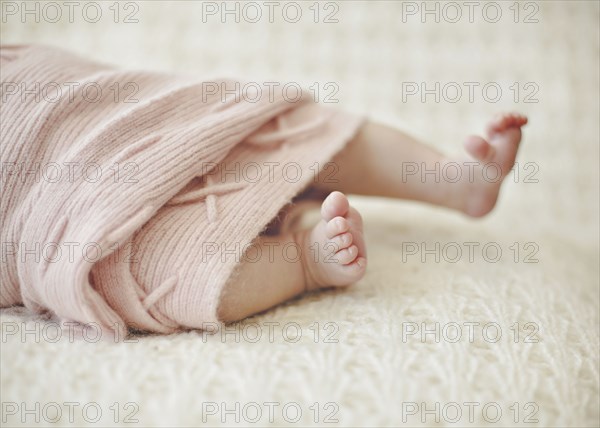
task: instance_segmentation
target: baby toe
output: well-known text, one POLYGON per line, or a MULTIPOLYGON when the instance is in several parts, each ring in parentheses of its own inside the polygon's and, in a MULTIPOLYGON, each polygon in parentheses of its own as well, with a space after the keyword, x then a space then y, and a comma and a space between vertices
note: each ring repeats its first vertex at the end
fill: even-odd
POLYGON ((350 282, 355 282, 361 279, 365 275, 366 271, 367 263, 367 258, 358 256, 352 263, 343 266, 343 272, 350 282))
POLYGON ((510 119, 509 115, 504 113, 505 114, 499 114, 495 116, 489 123, 487 129, 488 135, 492 135, 496 133, 501 132, 506 128, 510 119))
POLYGON ((511 116, 511 125, 514 126, 518 127, 522 126, 526 124, 528 120, 527 117, 521 114, 517 113, 512 113, 511 116))
POLYGON ((342 193, 338 191, 335 191, 330 194, 327 197, 324 201, 321 208, 321 215, 325 221, 329 221, 334 218, 338 216, 344 216, 348 212, 349 206, 349 202, 346 196, 342 193))
POLYGON ((355 245, 353 245, 347 248, 346 248, 339 251, 335 254, 335 258, 340 264, 345 265, 349 264, 355 260, 358 255, 358 247, 355 245))
POLYGON ((367 261, 366 257, 358 256, 353 262, 343 267, 348 271, 359 272, 361 271, 365 273, 367 265, 367 261))
POLYGON ((331 241, 335 246, 337 249, 337 251, 347 248, 351 245, 353 241, 353 237, 351 233, 346 232, 336 236, 331 239, 331 241))
POLYGON ((327 239, 331 239, 338 235, 342 234, 348 231, 350 226, 346 218, 338 216, 327 222, 326 229, 327 239))

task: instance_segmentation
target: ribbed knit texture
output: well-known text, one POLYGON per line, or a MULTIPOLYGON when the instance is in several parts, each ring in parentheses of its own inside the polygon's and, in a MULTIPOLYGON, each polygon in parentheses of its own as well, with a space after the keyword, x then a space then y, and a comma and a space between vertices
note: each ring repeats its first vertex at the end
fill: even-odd
MULTIPOLYGON (((3 164, 1 207, 2 268, 0 306, 23 304, 34 311, 51 311, 61 319, 96 324, 125 334, 126 327, 165 333, 184 328, 202 328, 204 323, 217 321, 218 302, 224 286, 240 258, 241 253, 289 201, 315 178, 315 168, 322 168, 357 130, 363 118, 312 103, 306 90, 301 100, 294 102, 284 99, 281 92, 264 90, 258 100, 251 94, 208 94, 202 82, 167 74, 122 70, 94 63, 54 48, 38 46, 9 46, 0 48, 3 87, 1 109, 1 160, 3 164), (242 173, 206 174, 212 163, 221 165, 221 169, 255 172, 258 165, 261 176, 248 178, 242 173), (30 90, 39 87, 45 94, 11 94, 6 89, 14 83, 30 90), (80 90, 90 81, 102 87, 102 96, 98 101, 93 88, 84 97, 80 90), (97 165, 101 176, 94 182, 94 167, 86 177, 81 172, 87 165, 97 165), (137 103, 122 102, 133 92, 127 82, 135 82, 137 103), (54 101, 51 89, 58 83, 63 95, 54 101), (58 180, 48 173, 61 168, 58 180), (39 174, 25 174, 38 166, 39 174), (71 97, 66 90, 70 84, 74 89, 71 97), (114 87, 121 91, 116 99, 114 87)), ((233 89, 235 81, 219 79, 210 82, 233 89)))

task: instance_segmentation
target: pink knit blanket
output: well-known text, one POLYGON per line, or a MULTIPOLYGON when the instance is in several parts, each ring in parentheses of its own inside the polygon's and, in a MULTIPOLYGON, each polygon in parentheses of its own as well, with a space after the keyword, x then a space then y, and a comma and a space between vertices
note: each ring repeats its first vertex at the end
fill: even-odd
POLYGON ((307 90, 299 96, 272 83, 251 84, 232 80, 195 81, 187 77, 158 73, 120 70, 89 61, 54 48, 38 46, 7 46, 0 48, 1 81, 0 132, 2 172, 1 215, 2 260, 0 306, 23 305, 37 312, 49 312, 65 322, 92 323, 107 331, 125 334, 128 328, 165 333, 218 322, 217 309, 222 289, 251 242, 292 198, 310 184, 315 175, 356 132, 362 118, 313 103, 307 90))

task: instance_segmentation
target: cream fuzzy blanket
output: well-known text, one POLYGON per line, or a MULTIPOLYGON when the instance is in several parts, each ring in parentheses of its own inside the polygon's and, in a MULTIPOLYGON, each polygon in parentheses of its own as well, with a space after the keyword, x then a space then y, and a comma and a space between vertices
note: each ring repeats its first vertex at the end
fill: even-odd
POLYGON ((363 119, 353 115, 323 108, 310 101, 305 92, 274 92, 267 87, 222 80, 195 82, 175 76, 155 73, 123 71, 93 63, 53 48, 19 46, 1 48, 3 99, 1 106, 3 181, 1 220, 3 256, 1 307, 22 304, 37 312, 51 311, 63 320, 96 324, 107 333, 113 330, 122 338, 128 326, 141 330, 166 333, 183 328, 203 328, 206 323, 216 323, 219 297, 230 274, 251 242, 292 198, 312 181, 316 173, 352 136, 363 119), (136 93, 120 97, 130 86, 136 93))

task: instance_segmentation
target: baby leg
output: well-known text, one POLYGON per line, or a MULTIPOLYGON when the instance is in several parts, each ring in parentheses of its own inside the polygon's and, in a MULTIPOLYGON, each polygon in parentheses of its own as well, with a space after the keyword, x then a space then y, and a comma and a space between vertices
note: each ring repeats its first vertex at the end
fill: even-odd
POLYGON ((364 275, 366 267, 366 251, 363 236, 362 220, 359 214, 349 203, 345 195, 339 192, 333 192, 324 201, 321 207, 321 221, 311 229, 295 231, 275 236, 259 236, 244 257, 244 259, 226 286, 221 299, 218 312, 219 319, 225 322, 231 322, 261 312, 307 291, 330 286, 344 286, 354 283, 364 275))
MULTIPOLYGON (((363 126, 357 135, 334 160, 339 168, 331 181, 328 170, 323 171, 314 187, 317 192, 341 191, 365 195, 381 196, 416 200, 455 209, 475 217, 487 214, 495 205, 502 180, 513 166, 521 137, 521 127, 528 122, 524 115, 506 114, 493 119, 488 126, 488 140, 475 136, 469 137, 465 145, 469 158, 453 160, 397 130, 370 122, 363 126), (420 171, 439 171, 451 162, 461 168, 461 180, 438 180, 429 175, 403 173, 403 165, 417 165, 420 171), (486 180, 481 172, 491 162, 500 169, 500 179, 486 180)), ((366 267, 366 251, 362 231, 362 221, 358 212, 350 206, 346 197, 341 192, 333 192, 324 201, 321 210, 322 220, 312 229, 272 236, 261 236, 254 242, 262 255, 257 261, 248 253, 225 288, 219 307, 219 318, 225 322, 238 320, 263 311, 309 290, 330 286, 345 286, 357 281, 364 275, 366 267), (296 246, 300 255, 297 259, 283 249, 296 246)))
POLYGON ((464 145, 469 156, 459 159, 450 159, 432 148, 393 128, 369 122, 363 126, 357 135, 334 160, 338 170, 330 177, 331 170, 326 169, 320 174, 316 187, 325 191, 338 190, 348 193, 416 200, 455 209, 471 216, 477 217, 487 214, 495 205, 502 181, 513 166, 521 137, 521 127, 528 122, 524 116, 516 114, 504 114, 493 119, 488 126, 487 140, 477 136, 469 137, 464 145), (489 179, 483 171, 487 166, 492 173, 489 179), (449 180, 441 172, 448 168, 449 180))

